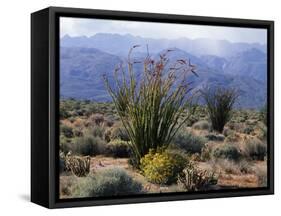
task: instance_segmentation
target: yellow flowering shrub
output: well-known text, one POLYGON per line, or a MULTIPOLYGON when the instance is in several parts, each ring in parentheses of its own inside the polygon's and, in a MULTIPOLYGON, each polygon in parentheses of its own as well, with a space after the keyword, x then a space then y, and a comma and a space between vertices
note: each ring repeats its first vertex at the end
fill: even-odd
POLYGON ((157 150, 157 151, 150 149, 148 154, 145 155, 140 161, 140 168, 143 174, 149 182, 159 184, 171 184, 176 182, 177 180, 178 175, 182 172, 185 167, 187 163, 187 158, 178 152, 165 150, 157 150))

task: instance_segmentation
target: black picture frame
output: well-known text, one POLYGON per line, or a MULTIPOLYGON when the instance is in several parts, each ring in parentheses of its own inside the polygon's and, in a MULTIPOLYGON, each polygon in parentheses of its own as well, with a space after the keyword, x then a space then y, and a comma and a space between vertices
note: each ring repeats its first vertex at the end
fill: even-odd
POLYGON ((274 194, 274 21, 240 19, 194 16, 163 14, 100 10, 55 7, 50 7, 31 14, 31 20, 31 201, 48 208, 55 208, 102 205, 152 202, 184 200, 245 196, 274 194), (268 161, 268 186, 264 188, 242 189, 227 189, 223 190, 191 193, 174 193, 142 195, 121 197, 95 198, 59 199, 58 196, 59 155, 58 157, 59 115, 59 24, 58 20, 60 16, 67 17, 92 18, 157 22, 208 25, 240 27, 261 28, 267 28, 267 46, 268 96, 268 161))

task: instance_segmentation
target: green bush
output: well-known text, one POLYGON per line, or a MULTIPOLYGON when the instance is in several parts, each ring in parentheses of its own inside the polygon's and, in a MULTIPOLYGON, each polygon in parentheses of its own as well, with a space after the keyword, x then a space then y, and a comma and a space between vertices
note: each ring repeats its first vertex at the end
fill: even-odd
POLYGON ((73 129, 70 127, 66 125, 62 124, 60 126, 61 135, 62 133, 65 137, 69 138, 73 137, 73 129))
POLYGON ((79 179, 78 183, 73 189, 73 197, 107 197, 127 195, 138 194, 142 192, 142 185, 138 182, 137 182, 130 176, 127 173, 124 169, 119 168, 115 167, 117 168, 106 169, 99 171, 94 175, 79 179))
POLYGON ((225 144, 223 145, 218 147, 214 149, 213 154, 214 157, 217 158, 228 159, 235 160, 239 160, 241 158, 242 154, 241 154, 239 149, 233 144, 225 144))
POLYGON ((246 156, 247 156, 254 160, 264 160, 264 159, 267 154, 267 147, 266 143, 265 143, 260 140, 256 138, 250 138, 252 139, 247 139, 245 142, 245 150, 246 156))
POLYGON ((143 174, 149 182, 155 183, 158 184, 171 184, 176 182, 177 181, 177 177, 182 171, 185 167, 187 163, 187 158, 185 157, 181 154, 177 152, 165 150, 160 150, 156 151, 154 150, 150 150, 149 153, 144 156, 140 161, 140 168, 143 174))
POLYGON ((76 137, 73 144, 71 145, 71 149, 73 153, 74 154, 83 155, 88 156, 86 155, 93 156, 98 154, 102 154, 104 151, 104 150, 106 143, 101 138, 92 136, 85 136, 81 137, 76 137))
POLYGON ((212 124, 212 128, 217 131, 221 133, 222 133, 223 130, 225 125, 230 119, 232 115, 232 109, 235 102, 238 96, 236 91, 233 89, 228 89, 220 87, 214 88, 207 87, 201 91, 202 96, 205 101, 210 119, 212 124))
POLYGON ((188 132, 183 131, 179 131, 173 140, 173 145, 171 146, 174 146, 185 151, 187 153, 201 153, 201 151, 207 141, 203 137, 195 136, 188 132))
POLYGON ((128 142, 121 140, 115 139, 117 140, 112 140, 107 144, 106 145, 105 153, 107 156, 120 157, 129 157, 130 155, 130 148, 128 142))

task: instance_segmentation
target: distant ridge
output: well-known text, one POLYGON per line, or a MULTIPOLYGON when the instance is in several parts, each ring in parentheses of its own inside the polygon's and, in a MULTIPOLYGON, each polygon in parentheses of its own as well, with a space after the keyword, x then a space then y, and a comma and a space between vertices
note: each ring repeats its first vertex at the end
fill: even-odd
POLYGON ((137 44, 143 46, 138 50, 145 53, 146 49, 146 45, 149 44, 149 50, 154 53, 157 53, 164 49, 171 47, 178 47, 183 50, 197 56, 206 55, 215 55, 221 57, 229 57, 235 55, 240 52, 253 48, 257 49, 265 53, 266 51, 266 46, 258 43, 233 43, 226 40, 216 40, 204 38, 194 39, 189 39, 188 36, 177 39, 159 39, 147 38, 138 36, 134 36, 130 34, 126 34, 122 35, 118 34, 99 33, 89 37, 85 36, 81 36, 73 37, 66 35, 61 38, 61 46, 66 47, 93 47, 112 54, 123 55, 127 55, 128 51, 132 46, 137 44))
MULTIPOLYGON (((214 55, 205 55, 199 56, 176 47, 172 45, 173 52, 170 52, 168 56, 171 62, 181 59, 190 59, 192 63, 196 65, 199 77, 191 76, 187 77, 193 82, 193 90, 196 91, 206 85, 214 86, 218 85, 226 87, 238 88, 240 96, 235 107, 260 109, 266 102, 266 54, 259 49, 255 48, 250 48, 244 51, 238 52, 231 57, 221 57, 214 55)), ((106 74, 112 82, 113 72, 117 65, 124 61, 125 57, 121 55, 116 55, 97 48, 89 47, 78 47, 61 47, 60 82, 60 89, 61 97, 65 98, 88 99, 98 101, 112 101, 106 90, 104 84, 103 75, 106 74)), ((138 48, 134 54, 134 57, 142 59, 148 54, 146 52, 142 52, 138 48)), ((143 67, 139 64, 135 67, 136 74, 140 74, 143 67)), ((158 58, 163 49, 152 54, 153 58, 158 58)), ((111 47, 112 44, 107 44, 107 47, 111 47)), ((70 36, 64 36, 67 38, 70 36)))

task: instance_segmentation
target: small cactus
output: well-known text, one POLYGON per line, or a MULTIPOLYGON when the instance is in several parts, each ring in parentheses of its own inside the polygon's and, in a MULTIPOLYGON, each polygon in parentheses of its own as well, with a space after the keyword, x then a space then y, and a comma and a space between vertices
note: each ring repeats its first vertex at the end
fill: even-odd
POLYGON ((72 156, 69 154, 68 153, 65 157, 65 169, 68 171, 70 171, 75 175, 79 177, 84 177, 88 175, 90 171, 90 165, 91 157, 89 156, 79 157, 81 156, 72 156))
POLYGON ((217 175, 213 172, 209 172, 206 170, 201 170, 198 168, 192 163, 190 163, 183 171, 178 177, 178 184, 186 190, 189 191, 193 191, 206 190, 211 185, 216 185, 218 180, 218 175, 217 175))

